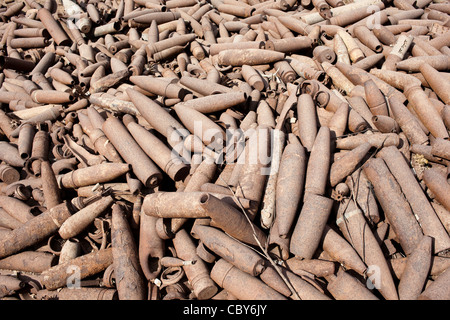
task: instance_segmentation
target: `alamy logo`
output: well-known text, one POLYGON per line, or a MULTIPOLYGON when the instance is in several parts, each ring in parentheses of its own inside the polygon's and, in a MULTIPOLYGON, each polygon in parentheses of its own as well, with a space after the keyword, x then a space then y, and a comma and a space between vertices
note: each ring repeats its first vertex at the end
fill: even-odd
POLYGON ((369 30, 375 29, 379 29, 381 26, 381 17, 380 10, 379 6, 375 5, 369 5, 366 12, 371 14, 368 18, 366 22, 366 25, 369 30))

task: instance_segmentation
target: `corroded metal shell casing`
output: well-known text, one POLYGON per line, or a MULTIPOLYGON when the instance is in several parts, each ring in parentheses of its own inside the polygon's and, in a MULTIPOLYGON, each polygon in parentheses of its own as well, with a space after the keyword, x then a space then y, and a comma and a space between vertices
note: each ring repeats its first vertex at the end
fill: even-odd
POLYGON ((274 223, 278 225, 278 234, 283 238, 288 237, 291 231, 303 193, 304 188, 307 160, 306 153, 304 148, 298 140, 290 139, 290 143, 285 147, 281 158, 276 185, 276 200, 275 219, 274 223))
POLYGON ((241 66, 245 64, 250 66, 267 64, 275 62, 284 59, 286 53, 271 50, 257 49, 228 49, 219 52, 219 53, 211 58, 213 62, 219 65, 237 66, 241 66))
POLYGON ((120 204, 116 203, 112 206, 111 238, 112 248, 113 266, 119 300, 145 300, 147 292, 143 274, 139 264, 138 251, 131 228, 127 219, 124 211, 120 204))
POLYGON ((327 185, 331 159, 331 144, 330 131, 328 127, 322 126, 319 130, 310 153, 306 171, 305 184, 305 193, 321 195, 325 194, 325 192, 327 185))
POLYGON ((218 255, 241 270, 257 277, 264 269, 264 259, 256 252, 230 237, 218 229, 207 226, 197 225, 194 228, 195 233, 204 245, 218 255))
POLYGON ((95 218, 101 214, 112 205, 113 199, 111 196, 103 197, 103 198, 88 205, 75 213, 64 222, 61 226, 58 231, 59 235, 64 239, 68 239, 74 237, 80 233, 88 227, 92 223, 93 223, 95 218))
POLYGON ((211 277, 218 285, 231 293, 239 299, 247 300, 286 300, 287 298, 270 287, 258 278, 238 269, 223 259, 219 259, 214 265, 211 271, 211 277))
POLYGON ((18 228, 14 229, 6 236, 1 239, 0 246, 0 259, 16 253, 34 244, 36 244, 57 231, 64 221, 68 219, 72 214, 72 210, 67 202, 63 202, 63 203, 44 212, 28 221, 18 228))
POLYGON ((376 156, 383 159, 392 174, 400 186, 402 191, 409 203, 414 214, 417 216, 424 234, 434 238, 434 252, 437 253, 444 251, 450 248, 450 238, 430 203, 408 164, 402 154, 397 148, 392 146, 381 149, 376 156))
POLYGON ((320 195, 314 194, 310 194, 306 195, 299 217, 292 233, 290 244, 290 251, 296 256, 307 259, 311 259, 318 247, 332 208, 333 200, 320 195))
POLYGON ((417 245, 423 236, 423 232, 410 207, 398 183, 390 172, 385 162, 379 158, 371 158, 363 166, 364 173, 372 184, 378 201, 383 209, 385 215, 399 240, 400 245, 406 254, 410 254, 417 245))
POLYGON ((78 279, 81 280, 93 275, 100 273, 113 263, 112 247, 104 249, 102 249, 85 254, 70 260, 65 263, 56 265, 51 268, 46 270, 41 274, 43 287, 49 290, 55 290, 66 286, 70 284, 74 285, 73 281, 75 280, 73 276, 75 272, 79 277, 78 279))
POLYGON ((417 300, 417 299, 423 291, 428 275, 429 275, 432 261, 432 253, 433 239, 425 235, 421 241, 408 258, 407 262, 398 286, 398 292, 400 300, 417 300))
MULTIPOLYGON (((120 155, 127 163, 136 176, 146 187, 150 187, 158 185, 162 179, 162 174, 160 170, 141 148, 138 143, 134 139, 122 121, 117 118, 109 118, 102 124, 102 130, 114 146, 120 155)), ((115 163, 110 166, 116 165, 118 168, 122 168, 124 164, 115 163)))
POLYGON ((377 289, 383 296, 386 300, 397 300, 398 296, 396 288, 391 274, 390 269, 378 242, 361 212, 350 198, 345 201, 341 202, 338 211, 336 218, 336 223, 347 241, 351 242, 353 246, 360 256, 364 256, 364 260, 368 267, 367 274, 371 275, 376 272, 377 279, 372 280, 377 284, 377 289))
POLYGON ((196 253, 196 247, 193 240, 185 229, 181 229, 176 234, 173 240, 173 243, 178 257, 183 260, 197 261, 193 264, 183 266, 183 268, 189 281, 193 288, 194 293, 199 300, 209 299, 217 293, 218 288, 211 278, 209 269, 205 262, 198 257, 196 253))
POLYGON ((61 176, 60 181, 61 187, 66 188, 77 188, 90 185, 93 185, 97 183, 102 183, 111 181, 121 176, 130 171, 130 167, 128 164, 118 163, 101 163, 103 164, 94 165, 89 167, 77 169, 65 174, 61 176))

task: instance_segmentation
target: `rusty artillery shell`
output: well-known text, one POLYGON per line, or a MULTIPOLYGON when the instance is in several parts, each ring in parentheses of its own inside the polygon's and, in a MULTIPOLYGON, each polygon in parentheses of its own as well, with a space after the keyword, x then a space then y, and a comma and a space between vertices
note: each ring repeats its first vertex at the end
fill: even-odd
POLYGON ((450 86, 447 80, 443 77, 441 73, 427 63, 423 63, 419 68, 420 72, 433 90, 442 100, 446 104, 450 104, 450 86))
POLYGON ((9 214, 22 223, 26 223, 27 221, 31 220, 35 217, 32 212, 32 207, 31 207, 23 201, 16 198, 3 195, 0 195, 0 207, 6 211, 9 214))
POLYGON ((448 132, 446 128, 443 120, 439 113, 434 107, 430 108, 426 107, 428 105, 432 105, 430 100, 420 86, 415 86, 415 85, 410 88, 405 89, 405 94, 410 102, 413 108, 421 122, 430 132, 435 138, 448 138, 449 136, 448 132))
POLYGON ((370 110, 374 116, 381 115, 388 116, 389 114, 386 99, 373 80, 369 80, 364 82, 365 97, 370 110))
POLYGON ((203 206, 210 199, 208 193, 196 191, 191 192, 159 192, 150 194, 145 196, 142 209, 145 214, 152 216, 166 218, 204 218, 209 216, 209 211, 203 206))
POLYGON ((197 93, 202 96, 206 96, 215 94, 231 92, 233 91, 230 88, 221 84, 210 81, 206 79, 202 79, 188 76, 181 76, 179 83, 186 87, 190 90, 197 93))
POLYGON ((312 258, 319 245, 326 223, 331 212, 331 208, 334 200, 315 194, 311 193, 306 196, 298 219, 292 233, 290 244, 290 251, 296 256, 301 258, 310 259, 312 258))
POLYGON ((196 247, 192 239, 185 229, 181 229, 176 234, 173 240, 173 242, 178 258, 185 260, 197 261, 194 264, 182 266, 193 289, 193 291, 198 300, 202 300, 209 299, 217 293, 218 289, 211 277, 208 267, 196 254, 196 247))
MULTIPOLYGON (((339 34, 335 34, 333 42, 334 46, 333 47, 337 57, 337 61, 340 62, 347 64, 351 64, 351 62, 348 50, 344 42, 339 34)), ((360 61, 362 60, 361 58, 360 61)))
POLYGON ((138 253, 138 249, 124 211, 120 204, 116 203, 112 207, 111 241, 112 245, 112 252, 114 271, 118 295, 120 300, 146 300, 146 287, 143 281, 144 277, 140 268, 138 253))
POLYGON ((342 39, 346 46, 351 60, 355 63, 363 59, 365 56, 361 49, 360 49, 358 45, 351 35, 346 31, 342 29, 337 32, 337 33, 342 39))
POLYGON ((322 63, 322 67, 327 74, 332 80, 333 84, 340 90, 344 92, 348 95, 349 95, 352 90, 353 90, 355 86, 338 68, 326 61, 325 61, 323 62, 322 63))
POLYGON ((178 37, 173 37, 158 41, 159 42, 149 43, 146 47, 146 52, 148 57, 152 57, 155 53, 177 46, 183 46, 193 41, 196 37, 196 35, 191 33, 192 34, 187 34, 176 36, 178 37))
POLYGON ((171 132, 169 128, 173 128, 179 131, 186 130, 182 124, 181 124, 158 104, 143 94, 135 90, 131 89, 127 89, 126 91, 131 100, 136 107, 144 118, 153 128, 164 136, 168 138, 171 132))
POLYGON ((247 217, 245 217, 243 212, 241 212, 233 206, 211 195, 208 195, 208 199, 202 204, 205 211, 207 211, 211 221, 210 225, 221 229, 228 234, 241 241, 251 245, 257 246, 266 242, 267 238, 265 234, 257 225, 251 224, 247 217))
POLYGON ((439 169, 433 168, 429 168, 424 171, 423 176, 423 180, 428 189, 432 192, 436 200, 444 207, 448 210, 450 210, 450 200, 448 196, 448 192, 450 191, 450 185, 447 180, 445 175, 440 172, 439 169))
POLYGON ((220 65, 229 66, 235 66, 250 65, 250 66, 267 64, 279 61, 285 58, 285 53, 271 50, 259 49, 229 49, 221 51, 216 55, 211 57, 213 63, 220 65))
POLYGON ((408 59, 401 61, 396 64, 397 69, 402 70, 413 72, 420 72, 420 66, 425 63, 429 64, 431 66, 435 69, 439 71, 445 71, 449 69, 450 65, 450 58, 446 55, 434 55, 432 56, 428 56, 412 57, 408 59))
MULTIPOLYGON (((245 146, 245 149, 238 160, 238 166, 242 166, 238 180, 238 184, 236 190, 236 196, 248 199, 254 201, 258 208, 263 198, 264 189, 270 169, 269 165, 270 159, 270 150, 272 143, 271 129, 259 125, 255 130, 252 130, 251 135, 245 146)), ((253 221, 257 212, 251 209, 248 213, 251 220, 253 221)))
POLYGON ((282 238, 287 238, 292 230, 292 227, 301 202, 301 198, 303 194, 307 161, 305 150, 298 140, 290 139, 290 142, 284 149, 279 167, 278 176, 276 184, 276 207, 275 212, 276 212, 274 224, 277 224, 278 235, 282 238))
POLYGON ((131 122, 126 126, 133 137, 142 149, 161 169, 169 175, 169 177, 175 181, 183 180, 189 172, 189 166, 183 162, 183 161, 179 156, 175 154, 160 140, 147 130, 137 123, 131 122))
POLYGON ((397 122, 392 118, 388 116, 382 115, 372 116, 372 121, 377 129, 382 133, 398 133, 400 132, 400 128, 397 122))
POLYGON ((432 252, 433 238, 425 236, 407 259, 407 262, 398 286, 398 292, 400 300, 416 300, 422 292, 429 274, 432 261, 432 252))
POLYGON ((298 96, 297 107, 297 114, 299 126, 299 137, 302 144, 308 152, 311 152, 318 132, 318 127, 316 109, 314 102, 310 94, 302 94, 298 96))
POLYGON ((436 138, 432 143, 431 148, 431 154, 436 157, 448 160, 450 160, 450 143, 448 140, 440 138, 436 138))
POLYGON ((336 300, 379 300, 363 283, 347 272, 340 268, 335 277, 334 275, 326 278, 328 281, 327 289, 336 300))
POLYGON ((23 72, 29 72, 34 69, 35 65, 32 61, 30 61, 9 57, 1 56, 0 59, 0 64, 6 69, 10 69, 23 72))
POLYGON ((59 188, 55 174, 53 170, 49 161, 41 161, 41 168, 40 172, 41 172, 42 188, 44 195, 45 203, 47 210, 61 203, 62 202, 61 197, 61 192, 59 188))
POLYGON ((237 298, 243 300, 259 300, 263 299, 274 300, 286 300, 286 297, 276 291, 267 285, 258 278, 254 277, 249 274, 242 271, 235 267, 223 259, 219 259, 214 265, 211 271, 211 278, 222 288, 233 294, 237 298))
POLYGON ((169 98, 182 99, 186 96, 187 92, 186 90, 173 81, 164 78, 160 78, 148 76, 131 76, 130 81, 139 87, 149 92, 162 96, 169 98))
POLYGON ((89 136, 90 140, 94 146, 95 150, 101 155, 103 155, 107 159, 112 162, 119 163, 123 162, 122 159, 117 151, 114 147, 108 140, 106 136, 102 130, 98 128, 93 128, 87 116, 83 114, 79 114, 78 119, 83 128, 83 122, 87 120, 91 128, 87 130, 87 135, 89 136))
POLYGON ((0 260, 0 269, 15 270, 24 272, 41 273, 46 270, 54 266, 57 260, 57 256, 47 252, 33 251, 24 251, 19 253, 11 255, 7 257, 0 260))
MULTIPOLYGON (((130 165, 132 170, 138 179, 147 187, 155 186, 159 184, 162 179, 162 173, 142 149, 129 132, 123 122, 116 118, 109 118, 102 124, 102 130, 111 142, 122 158, 130 165)), ((123 164, 114 164, 119 166, 123 164)))
POLYGON ((377 289, 383 296, 386 300, 398 300, 398 295, 389 267, 381 249, 374 235, 362 214, 361 210, 357 208, 352 200, 348 199, 341 203, 337 215, 336 222, 347 241, 351 241, 352 245, 365 262, 368 267, 367 273, 375 272, 378 277, 377 279, 370 278, 375 284, 377 289))
POLYGON ((245 42, 239 42, 223 43, 219 43, 211 44, 209 53, 212 56, 217 54, 223 50, 234 49, 263 49, 265 45, 265 41, 247 41, 245 42))
POLYGON ((6 137, 9 139, 11 138, 11 134, 13 133, 14 129, 11 124, 12 123, 12 119, 2 110, 0 112, 0 128, 6 137))
POLYGON ((387 134, 379 133, 374 133, 372 134, 361 134, 340 138, 336 140, 336 148, 340 149, 349 150, 353 149, 365 143, 369 143, 372 147, 376 148, 380 148, 384 146, 398 146, 400 142, 398 135, 394 133, 385 133, 387 134))
MULTIPOLYGON (((354 110, 354 108, 350 109, 350 105, 346 103, 342 103, 337 109, 335 113, 333 115, 329 120, 327 124, 327 125, 330 129, 330 133, 333 138, 342 136, 346 130, 347 129, 349 120, 350 112, 354 110)), ((354 113, 353 111, 352 114, 354 113)))
POLYGON ((50 11, 45 8, 42 8, 38 10, 37 16, 42 23, 48 31, 53 39, 57 45, 63 46, 67 46, 71 44, 71 40, 70 39, 61 27, 58 21, 55 20, 50 11))
POLYGON ((354 64, 355 67, 365 70, 369 70, 377 65, 384 59, 384 55, 381 53, 377 54, 375 54, 367 57, 354 64))
POLYGON ((444 272, 439 275, 430 285, 426 287, 424 291, 419 295, 418 300, 449 300, 449 293, 448 286, 450 279, 450 273, 448 267, 444 272))
POLYGON ((353 194, 357 203, 359 207, 370 224, 377 224, 380 220, 380 215, 378 207, 374 193, 372 188, 370 188, 370 183, 367 178, 363 170, 359 168, 350 176, 348 176, 345 182, 351 190, 351 194, 353 194))
POLYGON ((31 97, 34 102, 44 104, 63 104, 68 103, 74 101, 75 98, 71 93, 67 92, 63 92, 52 90, 54 91, 48 90, 36 90, 32 92, 31 97))
POLYGON ((326 295, 325 295, 321 289, 318 289, 316 285, 311 283, 310 284, 311 280, 307 280, 303 279, 299 276, 288 270, 282 267, 278 267, 279 270, 291 285, 295 292, 296 293, 292 292, 292 289, 288 287, 276 270, 270 264, 263 272, 260 276, 261 280, 266 284, 277 291, 285 296, 298 299, 305 300, 332 300, 326 295))
POLYGON ((60 251, 58 262, 58 264, 61 264, 66 262, 79 256, 81 252, 81 246, 79 241, 75 238, 73 239, 68 239, 68 240, 64 242, 60 251))
POLYGON ((3 258, 16 253, 28 247, 41 241, 58 230, 61 225, 72 213, 67 202, 65 202, 53 208, 52 208, 33 218, 18 228, 11 231, 6 237, 2 238, 0 245, 0 257, 3 258))
POLYGON ((110 265, 113 263, 112 247, 104 249, 102 249, 86 254, 70 260, 65 263, 56 265, 49 269, 45 270, 42 274, 42 285, 48 290, 55 290, 65 286, 70 287, 76 285, 70 281, 74 281, 73 274, 76 273, 80 280, 99 273, 105 270, 110 265))
POLYGON ((332 163, 329 174, 330 178, 330 183, 332 187, 335 187, 338 183, 342 181, 349 175, 351 175, 366 156, 372 147, 370 143, 366 142, 353 149, 337 160, 332 163))
POLYGON ((264 269, 264 259, 259 254, 230 237, 218 229, 207 226, 197 225, 193 227, 196 234, 205 246, 221 257, 241 270, 254 276, 258 276, 264 269))
POLYGON ((409 255, 416 246, 423 236, 422 230, 400 188, 394 177, 390 172, 384 161, 379 158, 372 158, 367 161, 363 167, 364 172, 373 186, 377 199, 383 209, 384 213, 395 233, 404 252, 409 255))
POLYGON ((260 91, 261 91, 265 88, 264 82, 261 76, 260 75, 252 66, 244 64, 243 66, 242 64, 242 75, 245 81, 252 87, 260 91))
POLYGON ((140 226, 138 250, 140 265, 144 275, 147 280, 152 280, 159 276, 160 272, 163 270, 160 262, 165 253, 165 245, 164 240, 159 237, 156 231, 156 222, 159 218, 145 214, 141 214, 140 219, 140 226))
POLYGON ((36 131, 35 128, 30 124, 26 123, 21 126, 19 133, 17 144, 18 146, 18 150, 19 154, 22 159, 26 160, 30 157, 32 148, 32 144, 34 136, 36 131))
POLYGON ((8 212, 1 208, 0 211, 0 226, 9 229, 14 229, 20 227, 23 223, 18 220, 9 214, 8 212))
POLYGON ((286 260, 286 265, 287 269, 300 276, 306 272, 313 274, 318 277, 326 277, 333 274, 337 271, 337 263, 333 261, 324 260, 318 259, 300 259, 296 257, 293 257, 286 260))
POLYGON ((333 49, 328 47, 324 45, 320 46, 316 46, 313 50, 313 55, 315 59, 321 63, 324 61, 328 61, 330 63, 334 63, 336 59, 336 54, 333 49))
POLYGON ((413 39, 413 36, 405 34, 401 34, 397 39, 392 49, 387 56, 382 66, 382 70, 388 70, 395 71, 398 67, 398 63, 402 62, 412 43, 413 39))
POLYGON ((193 99, 179 103, 185 106, 188 106, 202 113, 211 113, 224 110, 234 106, 236 106, 247 101, 248 97, 246 93, 241 91, 235 91, 237 92, 221 93, 216 94, 209 96, 201 97, 193 99))
POLYGON ((95 165, 84 168, 77 169, 68 173, 64 174, 61 178, 60 183, 61 187, 68 188, 77 188, 90 185, 93 185, 97 183, 102 183, 111 181, 123 175, 130 170, 130 166, 128 164, 118 163, 103 163, 101 164, 95 165))
POLYGON ((310 153, 306 171, 305 184, 304 192, 312 194, 324 195, 327 185, 331 160, 331 146, 330 131, 328 127, 322 126, 319 130, 310 153))
POLYGON ((400 186, 402 191, 409 203, 413 212, 417 217, 424 234, 434 238, 434 245, 433 249, 436 254, 447 249, 450 247, 450 238, 442 225, 442 224, 419 184, 411 171, 410 167, 399 150, 394 147, 385 147, 376 155, 384 160, 390 171, 400 186))
POLYGON ((111 206, 113 202, 113 198, 111 196, 107 196, 88 205, 75 213, 64 222, 59 229, 58 232, 62 239, 68 239, 74 237, 80 233, 88 227, 92 222, 93 224, 94 219, 103 213, 111 206))
POLYGON ((21 158, 18 150, 15 146, 5 141, 0 141, 0 159, 4 161, 6 163, 14 167, 23 167, 25 162, 26 161, 22 158, 21 158))
POLYGON ((304 49, 312 48, 312 41, 309 37, 305 36, 298 36, 293 38, 278 39, 270 40, 266 42, 266 49, 273 50, 277 52, 284 53, 289 54, 287 53, 292 53, 300 51, 304 49))
POLYGON ((358 25, 360 26, 355 27, 353 31, 354 31, 354 35, 365 45, 375 52, 380 53, 383 49, 383 47, 378 39, 373 33, 373 32, 363 25, 358 25))
POLYGON ((389 100, 390 108, 392 112, 393 117, 407 137, 411 144, 423 144, 427 142, 428 138, 418 122, 419 121, 408 109, 402 102, 395 98, 391 97, 389 100))
POLYGON ((14 276, 4 275, 0 275, 0 297, 9 296, 9 295, 13 295, 21 289, 25 287, 25 283, 21 280, 17 278, 14 276))

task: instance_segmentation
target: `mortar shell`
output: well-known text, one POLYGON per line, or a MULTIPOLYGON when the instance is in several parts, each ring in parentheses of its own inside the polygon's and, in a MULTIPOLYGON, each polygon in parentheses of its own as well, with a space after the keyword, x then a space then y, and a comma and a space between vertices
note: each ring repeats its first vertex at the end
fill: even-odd
POLYGON ((125 215, 122 205, 115 203, 112 208, 111 236, 113 264, 118 296, 120 300, 146 300, 146 286, 143 280, 144 278, 140 266, 138 256, 138 249, 130 226, 125 215))
POLYGON ((290 244, 290 251, 296 256, 301 258, 310 259, 312 258, 319 245, 322 235, 325 229, 326 222, 331 212, 333 200, 316 194, 309 194, 304 201, 299 217, 292 233, 290 244))
POLYGON ((80 280, 87 278, 87 277, 95 275, 105 270, 110 265, 113 263, 112 247, 103 249, 102 249, 86 254, 70 260, 65 263, 56 265, 49 269, 45 270, 42 274, 42 285, 48 290, 54 290, 66 286, 72 275, 72 272, 67 273, 68 267, 70 271, 74 269, 79 271, 80 280))
POLYGON ((214 265, 211 271, 211 277, 218 285, 231 293, 239 299, 260 300, 260 299, 281 300, 286 300, 286 297, 271 288, 259 279, 248 274, 240 270, 224 260, 225 259, 219 259, 214 265))
POLYGON ((76 236, 88 227, 94 220, 96 218, 107 210, 111 206, 113 202, 113 198, 110 196, 103 198, 88 205, 75 213, 64 222, 59 229, 58 234, 64 239, 68 239, 76 236))
POLYGON ((382 159, 374 158, 367 160, 363 167, 364 172, 369 180, 373 185, 376 197, 382 208, 388 220, 399 240, 400 245, 406 254, 409 255, 413 249, 423 237, 423 232, 412 211, 409 204, 406 199, 393 175, 389 171, 388 167, 382 159))
MULTIPOLYGON (((145 153, 134 139, 125 126, 122 121, 116 118, 109 118, 102 124, 102 130, 111 142, 120 155, 131 167, 136 176, 143 184, 145 186, 149 187, 158 185, 162 179, 162 173, 153 162, 145 153)), ((123 164, 114 164, 115 165, 120 166, 123 164)))
POLYGON ((177 255, 177 257, 183 260, 195 260, 196 264, 186 265, 182 267, 193 288, 194 293, 198 300, 203 300, 208 299, 217 294, 218 288, 210 276, 210 272, 205 262, 204 262, 196 255, 196 247, 192 239, 189 235, 186 230, 182 229, 178 231, 173 240, 174 245, 177 255))
POLYGON ((433 241, 431 237, 425 236, 408 258, 407 262, 398 286, 398 291, 400 300, 416 300, 422 292, 429 274, 432 260, 432 249, 433 241))

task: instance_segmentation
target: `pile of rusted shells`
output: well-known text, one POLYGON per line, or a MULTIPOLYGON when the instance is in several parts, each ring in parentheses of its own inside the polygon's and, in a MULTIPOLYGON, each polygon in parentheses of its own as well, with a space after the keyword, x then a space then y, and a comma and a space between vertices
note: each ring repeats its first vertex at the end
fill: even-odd
POLYGON ((2 0, 0 10, 0 182, 0 299, 41 300, 383 300, 450 300, 450 138, 450 2, 442 0, 300 0, 2 0))

